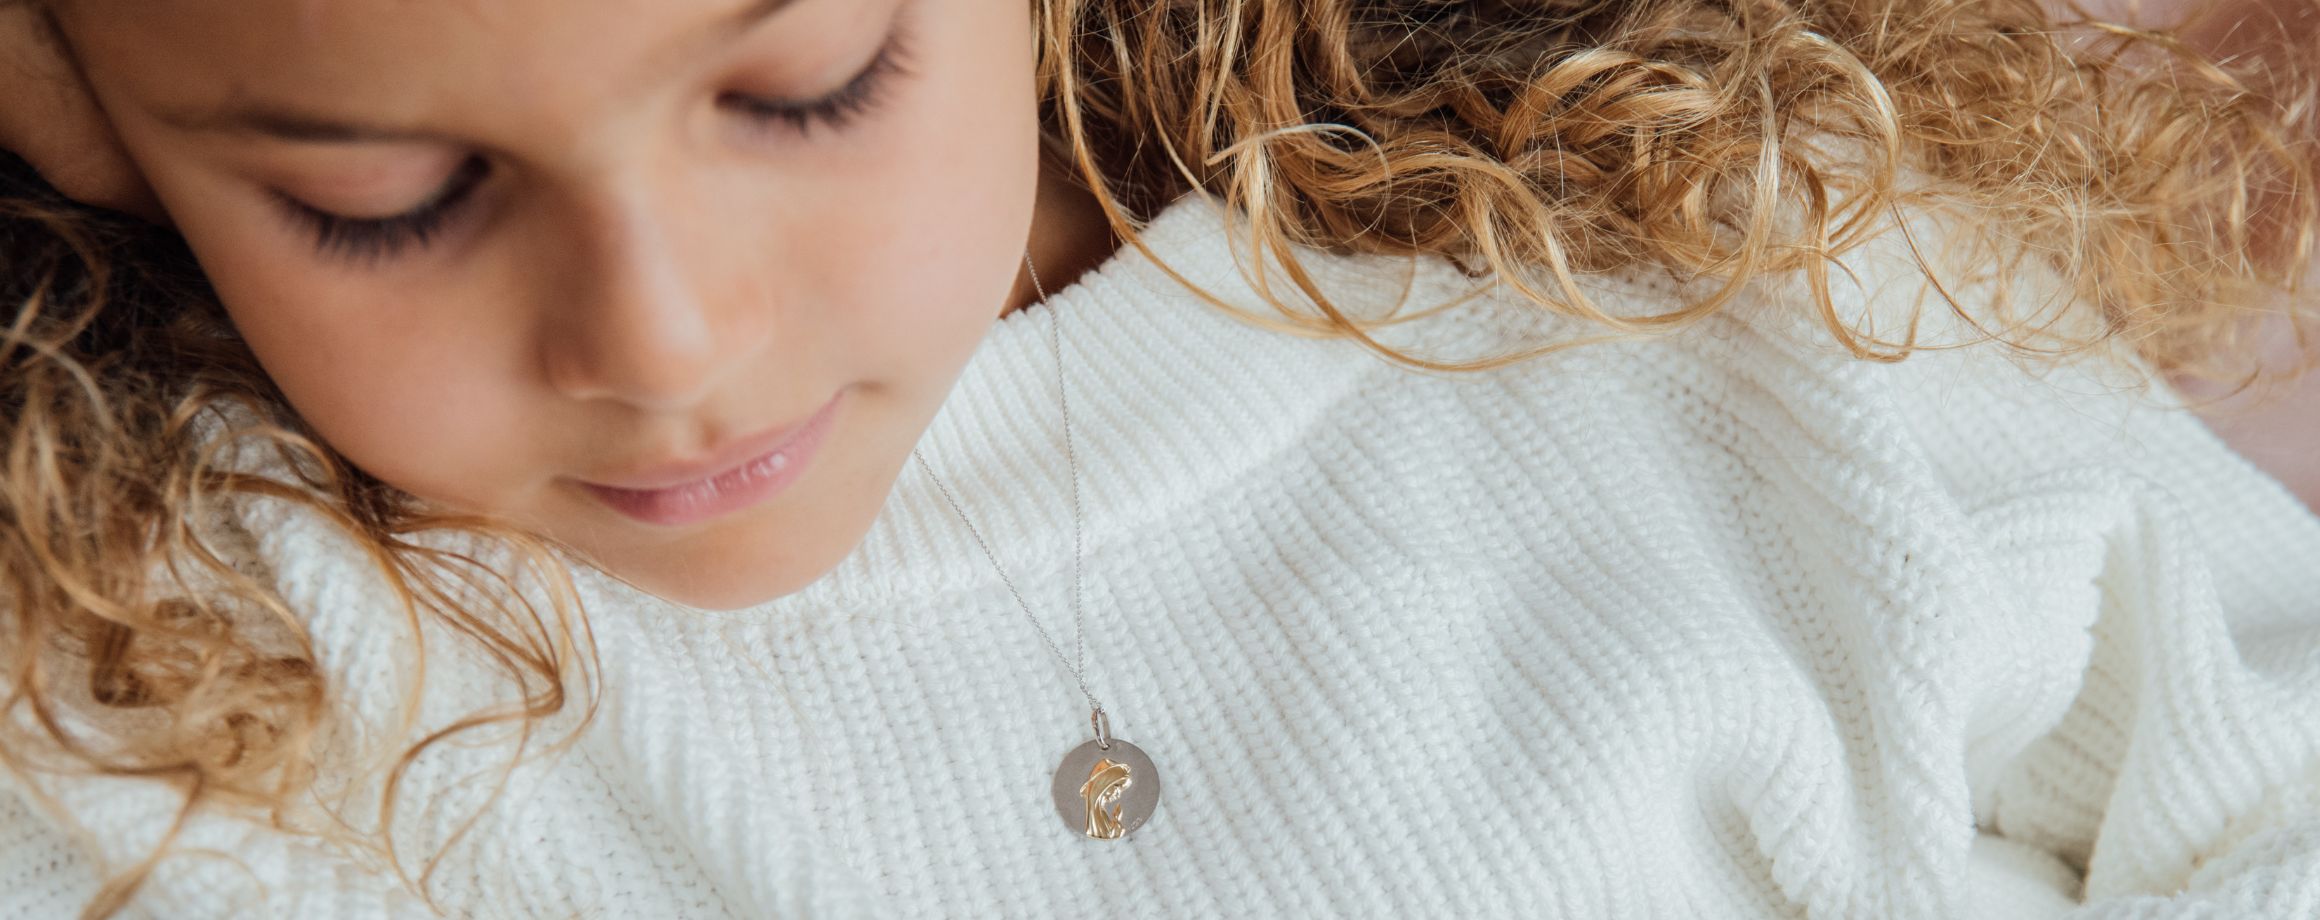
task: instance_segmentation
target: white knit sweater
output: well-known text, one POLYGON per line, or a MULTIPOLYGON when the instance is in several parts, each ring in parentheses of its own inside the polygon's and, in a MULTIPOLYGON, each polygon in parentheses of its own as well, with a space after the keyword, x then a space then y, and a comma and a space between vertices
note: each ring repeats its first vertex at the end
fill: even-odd
MULTIPOLYGON (((1090 731, 1082 697, 931 482, 907 466, 870 533, 839 567, 803 591, 739 613, 691 611, 581 573, 603 669, 603 709, 572 749, 522 766, 431 880, 445 914, 476 917, 1901 917, 2320 917, 2320 520, 2158 394, 2115 391, 2091 362, 2035 377, 1987 346, 1869 364, 1828 345, 1794 289, 1760 285, 1728 314, 1676 336, 1592 346, 1475 375, 1413 373, 1347 342, 1297 338, 1242 322, 1187 293, 1132 246, 1068 289, 997 324, 921 443, 1058 642, 1070 649, 1071 505, 1046 327, 1062 324, 1084 504, 1086 672, 1117 733, 1153 755, 1165 788, 1157 814, 1123 841, 1075 837, 1050 804, 1051 770, 1090 731)), ((231 817, 192 820, 181 845, 220 848, 245 865, 188 857, 167 861, 136 904, 158 918, 427 916, 407 887, 359 859, 231 817)), ((324 526, 265 501, 244 510, 254 549, 306 617, 347 723, 383 727, 409 667, 408 638, 377 582, 324 526)), ((0 915, 63 917, 86 896, 95 858, 134 856, 165 824, 173 796, 126 780, 44 780, 55 802, 0 798, 0 915), (94 833, 67 843, 50 808, 70 809, 94 833)), ((478 748, 436 749, 407 780, 397 836, 413 870, 491 790, 459 778, 495 761, 478 748)), ((1183 200, 1146 233, 1162 259, 1233 302, 1257 309, 1210 202, 1183 200)), ((1472 357, 1517 329, 1576 334, 1582 326, 1516 320, 1508 294, 1396 329, 1396 343, 1472 357)), ((434 635, 421 728, 472 711, 486 693, 455 642, 434 635)), ((1886 246, 1856 255, 1843 305, 1879 313, 1906 299, 1911 277, 1886 246)), ((1399 292, 1393 260, 1316 256, 1325 288, 1374 305, 1399 292)), ((1598 282, 1614 309, 1664 310, 1675 288, 1634 278, 1598 282)), ((1459 276, 1435 263, 1417 273, 1412 304, 1439 302, 1459 276)))

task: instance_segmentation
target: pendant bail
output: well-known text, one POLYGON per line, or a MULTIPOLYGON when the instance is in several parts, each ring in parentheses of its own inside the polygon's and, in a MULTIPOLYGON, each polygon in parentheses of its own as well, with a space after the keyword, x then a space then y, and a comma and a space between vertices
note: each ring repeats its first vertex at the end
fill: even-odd
POLYGON ((1110 750, 1112 740, 1109 726, 1108 715, 1098 706, 1091 711, 1091 722, 1099 749, 1110 750))

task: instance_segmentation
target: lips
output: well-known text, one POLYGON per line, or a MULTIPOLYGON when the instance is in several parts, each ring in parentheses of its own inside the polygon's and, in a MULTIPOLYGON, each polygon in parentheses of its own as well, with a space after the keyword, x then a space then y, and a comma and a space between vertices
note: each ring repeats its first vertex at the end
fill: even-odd
POLYGON ((801 475, 832 425, 844 395, 842 390, 806 420, 745 438, 707 461, 686 461, 664 464, 630 475, 604 481, 579 481, 582 487, 611 509, 644 523, 665 526, 689 524, 741 510, 768 500, 801 475))

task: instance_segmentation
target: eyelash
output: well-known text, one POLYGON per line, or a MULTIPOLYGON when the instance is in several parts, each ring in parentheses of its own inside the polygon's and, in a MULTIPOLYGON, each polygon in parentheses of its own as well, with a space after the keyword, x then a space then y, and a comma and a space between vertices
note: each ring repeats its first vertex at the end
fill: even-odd
MULTIPOLYGON (((443 224, 478 188, 488 173, 488 162, 477 156, 464 162, 433 198, 407 213, 383 218, 350 218, 326 212, 277 192, 275 197, 311 238, 318 252, 355 262, 373 263, 395 256, 413 244, 423 248, 442 228, 443 224)), ((878 106, 892 78, 909 76, 910 47, 904 29, 894 29, 868 66, 838 89, 818 99, 802 103, 773 102, 732 93, 723 100, 769 130, 778 122, 809 140, 816 123, 841 133, 878 106)))
POLYGON ((909 64, 911 50, 907 30, 899 26, 893 29, 868 66, 837 90, 817 100, 805 103, 776 102, 738 94, 728 94, 726 101, 753 119, 765 124, 781 121, 800 134, 810 137, 812 127, 819 122, 834 131, 843 131, 878 105, 892 78, 911 76, 909 64))
POLYGON ((409 245, 425 246, 457 208, 470 197, 488 172, 488 163, 480 157, 472 157, 462 163, 440 191, 427 202, 404 214, 383 218, 349 218, 317 209, 277 192, 276 198, 310 235, 317 250, 326 255, 342 257, 350 261, 368 263, 392 257, 409 245))

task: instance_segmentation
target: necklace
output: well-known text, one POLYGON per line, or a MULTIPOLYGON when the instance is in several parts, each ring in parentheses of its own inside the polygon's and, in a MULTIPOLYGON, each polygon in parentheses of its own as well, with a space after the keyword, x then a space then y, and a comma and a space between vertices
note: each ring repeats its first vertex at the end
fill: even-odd
MULTIPOLYGON (((1085 682, 1080 575, 1081 542, 1078 473, 1071 439, 1068 406, 1063 387, 1062 359, 1057 328, 1061 317, 1052 310, 1027 249, 1024 261, 1042 305, 1050 308, 1049 339, 1057 370, 1067 461, 1071 467, 1074 522, 1073 595, 1076 663, 1070 668, 1091 709, 1090 720, 1094 737, 1066 753, 1052 779, 1052 794, 1057 811, 1067 828, 1093 839, 1121 839, 1142 825, 1157 808, 1160 791, 1159 774, 1148 756, 1135 745, 1111 735, 1107 713, 1085 682)), ((951 492, 914 447, 913 459, 933 481, 972 535, 1026 615, 1059 662, 1064 657, 951 492)))

